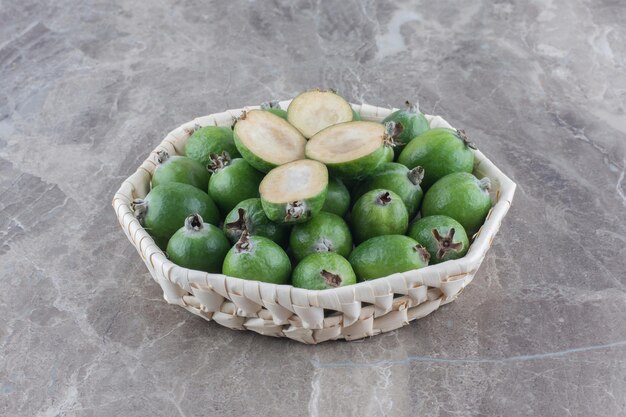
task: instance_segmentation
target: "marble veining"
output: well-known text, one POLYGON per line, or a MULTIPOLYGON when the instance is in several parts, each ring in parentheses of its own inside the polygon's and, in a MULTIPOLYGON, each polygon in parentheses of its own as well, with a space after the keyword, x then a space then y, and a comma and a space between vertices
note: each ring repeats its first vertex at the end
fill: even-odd
POLYGON ((613 0, 510 0, 465 2, 318 0, 133 2, 118 0, 104 2, 0 0, 0 379, 0 415, 7 416, 340 416, 626 416, 626 28, 626 4, 613 0), (456 127, 464 128, 479 148, 518 184, 515 200, 479 272, 458 300, 403 329, 364 340, 311 346, 225 329, 165 303, 160 290, 122 233, 110 205, 112 194, 169 130, 197 116, 294 95, 310 87, 334 87, 352 101, 392 107, 417 98, 426 113, 442 115, 456 127))

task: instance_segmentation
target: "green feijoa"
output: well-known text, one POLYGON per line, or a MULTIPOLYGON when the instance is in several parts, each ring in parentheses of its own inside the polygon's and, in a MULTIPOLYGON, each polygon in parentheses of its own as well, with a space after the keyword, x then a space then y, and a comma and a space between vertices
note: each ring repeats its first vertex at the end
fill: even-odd
POLYGON ((297 129, 284 119, 268 111, 260 110, 252 110, 243 114, 234 126, 234 138, 237 148, 245 160, 256 169, 265 173, 278 166, 304 158, 306 140, 297 129))
POLYGON ((160 248, 165 249, 168 240, 184 223, 187 217, 196 213, 200 215, 206 223, 217 225, 221 219, 218 208, 208 194, 189 184, 177 183, 165 183, 153 188, 144 199, 137 199, 132 202, 135 215, 150 235, 154 237, 160 248))
POLYGON ((191 269, 213 273, 217 273, 221 272, 221 268, 225 257, 231 246, 229 241, 219 227, 203 222, 202 217, 198 214, 193 214, 185 219, 185 225, 178 230, 170 239, 167 245, 167 254, 169 259, 177 265, 191 269))
POLYGON ((489 193, 491 183, 488 177, 477 179, 473 174, 462 172, 447 175, 435 183, 426 193, 423 200, 421 212, 423 217, 435 215, 444 215, 452 218, 462 225, 468 236, 473 236, 479 229, 484 222, 491 207, 491 199, 489 193))
POLYGON ((325 164, 332 175, 343 180, 348 180, 362 177, 367 175, 388 159, 389 155, 386 144, 389 139, 384 126, 379 123, 364 121, 356 121, 337 124, 329 127, 316 134, 307 142, 305 151, 307 158, 319 161, 325 164))
POLYGON ((238 240, 243 232, 247 230, 250 235, 256 235, 265 237, 277 243, 282 246, 287 243, 289 233, 289 229, 283 225, 275 223, 268 219, 263 210, 260 198, 251 198, 242 201, 237 204, 226 217, 224 223, 224 231, 227 237, 234 243, 238 240))
POLYGON ((347 258, 352 249, 352 237, 348 225, 342 218, 335 214, 324 212, 320 212, 307 222, 295 225, 290 233, 289 246, 295 258, 300 260, 313 253, 320 252, 335 252, 347 258))
POLYGON ((434 216, 423 217, 410 225, 407 234, 425 247, 428 251, 430 255, 430 264, 434 264, 463 257, 466 254, 469 247, 469 241, 466 232, 462 225, 455 220, 447 216, 439 215, 432 215, 434 216))
POLYGON ((397 133, 393 136, 397 146, 395 151, 398 152, 408 143, 416 137, 429 129, 429 124, 426 118, 420 111, 417 104, 412 104, 407 101, 406 104, 406 108, 398 110, 392 113, 383 120, 383 123, 392 122, 395 124, 397 133))
POLYGON ((356 200, 366 192, 375 189, 386 189, 394 192, 402 199, 408 212, 409 218, 413 218, 417 213, 423 194, 420 184, 424 174, 422 167, 417 167, 410 169, 401 164, 392 162, 381 165, 372 175, 361 181, 355 189, 352 197, 356 200))
POLYGON ((289 258, 283 249, 277 244, 271 240, 261 236, 251 236, 245 231, 238 241, 228 252, 225 257, 222 269, 222 273, 229 276, 252 280, 278 284, 285 284, 289 281, 291 270, 291 266, 289 258))
POLYGON ((352 121, 361 121, 362 119, 361 115, 358 113, 353 109, 352 108, 352 112, 353 116, 352 121))
POLYGON ((474 154, 472 150, 476 148, 467 138, 463 131, 445 128, 435 128, 425 132, 410 142, 399 155, 397 162, 411 168, 422 166, 425 172, 422 187, 427 189, 443 176, 456 172, 472 172, 474 163, 474 154))
POLYGON ((204 191, 207 189, 210 174, 204 166, 199 162, 187 157, 174 155, 170 156, 168 152, 164 151, 158 151, 155 159, 158 164, 152 176, 151 183, 153 188, 161 184, 170 182, 179 183, 183 183, 191 185, 204 191))
POLYGON ((351 213, 351 221, 354 240, 359 243, 379 235, 387 235, 404 234, 408 226, 408 212, 400 196, 392 191, 385 189, 376 189, 367 192, 360 197, 355 204, 351 213))
POLYGON ((320 212, 324 204, 327 192, 328 180, 328 172, 324 164, 311 160, 298 160, 280 166, 270 171, 263 179, 259 187, 262 205, 265 213, 270 220, 283 224, 304 222, 320 212))
POLYGON ((310 138, 322 130, 328 127, 336 124, 353 120, 353 111, 349 103, 344 99, 333 91, 327 90, 312 90, 301 93, 292 100, 288 108, 288 121, 300 131, 304 137, 310 138))
POLYGON ((427 250, 415 240, 407 236, 399 235, 386 235, 371 238, 362 243, 355 248, 348 259, 354 270, 359 281, 369 280, 387 276, 393 274, 421 268, 427 266, 429 261, 429 254, 427 250))
POLYGON ((321 290, 335 288, 355 284, 356 282, 356 276, 350 263, 342 256, 336 253, 330 252, 321 252, 308 255, 296 266, 292 274, 292 286, 313 290, 321 290))
POLYGON ((322 208, 322 211, 333 213, 343 217, 348 211, 350 204, 350 194, 347 188, 342 181, 335 178, 329 178, 327 194, 326 199, 322 208))
POLYGON ((225 151, 233 158, 239 157, 240 155, 235 145, 233 137, 233 130, 229 127, 207 126, 199 128, 190 136, 185 145, 185 154, 186 156, 199 162, 206 167, 210 162, 210 154, 220 154, 225 151))
POLYGON ((260 108, 263 110, 268 111, 286 120, 287 120, 287 111, 283 110, 280 106, 279 102, 276 100, 272 100, 274 101, 265 102, 260 105, 260 108))
POLYGON ((230 211, 240 202, 246 199, 259 196, 259 185, 263 178, 263 174, 255 169, 242 158, 233 159, 231 160, 228 154, 225 152, 220 155, 213 154, 209 169, 212 174, 210 179, 208 188, 209 194, 219 207, 222 212, 226 213, 230 211))

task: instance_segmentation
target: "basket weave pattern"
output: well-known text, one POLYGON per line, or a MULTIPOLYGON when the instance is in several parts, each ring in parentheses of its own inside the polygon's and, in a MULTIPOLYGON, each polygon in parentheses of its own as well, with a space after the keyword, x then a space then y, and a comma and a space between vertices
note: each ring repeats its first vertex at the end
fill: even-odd
MULTIPOLYGON (((231 329, 251 330, 267 336, 286 337, 305 343, 314 344, 329 340, 340 339, 353 340, 397 329, 416 319, 426 316, 443 305, 455 300, 466 285, 470 283, 481 263, 510 206, 516 185, 479 151, 475 151, 474 174, 478 177, 490 177, 492 184, 492 196, 495 203, 465 257, 435 265, 345 287, 319 291, 241 279, 182 268, 172 263, 135 218, 131 206, 132 199, 145 197, 150 189, 150 178, 156 167, 155 158, 156 152, 164 150, 173 155, 183 155, 185 143, 195 127, 208 125, 229 126, 243 111, 259 107, 252 106, 198 118, 171 131, 135 173, 125 180, 113 198, 113 206, 123 230, 130 241, 137 250, 155 281, 162 287, 166 302, 178 305, 207 320, 212 320, 231 329)), ((394 110, 364 105, 352 105, 364 120, 380 121, 394 110)), ((438 116, 426 115, 432 127, 451 127, 445 120, 438 116)), ((290 101, 282 101, 280 106, 286 109, 290 101)))

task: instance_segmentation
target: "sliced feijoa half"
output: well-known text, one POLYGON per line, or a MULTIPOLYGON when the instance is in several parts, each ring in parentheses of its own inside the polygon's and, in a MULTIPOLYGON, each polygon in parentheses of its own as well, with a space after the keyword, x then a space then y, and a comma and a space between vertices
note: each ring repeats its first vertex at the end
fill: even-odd
POLYGON ((243 114, 241 118, 236 122, 234 129, 234 138, 238 151, 247 162, 259 171, 266 172, 279 165, 304 158, 304 149, 307 141, 296 128, 280 117, 268 111, 260 110, 252 110, 243 114))
POLYGON ((288 121, 300 131, 306 138, 310 138, 322 130, 328 127, 336 124, 353 120, 353 112, 349 103, 339 95, 331 91, 315 90, 302 93, 292 100, 288 109, 288 121))
POLYGON ((303 222, 320 212, 324 204, 327 193, 328 183, 328 172, 325 165, 319 162, 311 160, 299 160, 282 165, 268 172, 260 184, 259 189, 263 208, 268 218, 276 223, 296 223, 303 222))
POLYGON ((385 145, 388 138, 385 128, 382 124, 366 121, 356 121, 338 124, 321 131, 309 140, 306 145, 306 157, 325 163, 332 174, 340 178, 354 179, 362 177, 370 173, 382 163, 386 161, 388 156, 385 145))

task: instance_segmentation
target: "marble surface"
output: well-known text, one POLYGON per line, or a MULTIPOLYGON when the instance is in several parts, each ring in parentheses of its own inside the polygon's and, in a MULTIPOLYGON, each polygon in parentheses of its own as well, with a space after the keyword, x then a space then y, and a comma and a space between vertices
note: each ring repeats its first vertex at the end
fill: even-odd
POLYGON ((0 416, 332 416, 355 415, 382 416, 626 416, 626 4, 616 0, 479 1, 475 2, 305 1, 158 2, 0 0, 0 416), (168 304, 120 229, 109 203, 115 190, 168 131, 193 117, 272 99, 293 97, 298 91, 315 86, 333 87, 355 102, 397 106, 418 96, 424 111, 441 115, 468 134, 519 185, 514 204, 476 278, 457 301, 406 328, 359 342, 311 346, 225 329, 168 304))

